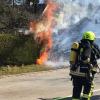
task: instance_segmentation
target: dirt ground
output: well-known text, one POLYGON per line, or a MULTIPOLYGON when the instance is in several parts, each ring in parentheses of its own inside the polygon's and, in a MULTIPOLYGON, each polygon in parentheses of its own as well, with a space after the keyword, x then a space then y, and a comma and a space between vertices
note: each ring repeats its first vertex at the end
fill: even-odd
MULTIPOLYGON (((60 69, 56 70, 48 71, 39 72, 31 73, 16 75, 2 76, 0 79, 0 100, 44 100, 45 98, 49 98, 62 97, 71 96, 72 90, 72 85, 69 74, 69 70, 65 68, 66 69, 60 69)), ((96 96, 100 96, 100 74, 95 77, 95 94, 96 96)), ((100 100, 100 98, 98 99, 99 100, 100 100)), ((94 98, 93 100, 95 100, 94 98)))

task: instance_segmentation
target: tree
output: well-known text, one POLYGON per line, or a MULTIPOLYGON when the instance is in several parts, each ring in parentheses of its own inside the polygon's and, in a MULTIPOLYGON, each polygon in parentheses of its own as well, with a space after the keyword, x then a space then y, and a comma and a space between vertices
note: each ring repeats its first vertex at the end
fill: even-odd
POLYGON ((23 6, 17 6, 13 7, 9 5, 5 4, 7 3, 2 0, 0 2, 0 31, 2 32, 3 31, 4 32, 5 31, 9 33, 10 30, 23 27, 28 27, 29 20, 31 15, 30 14, 23 6))

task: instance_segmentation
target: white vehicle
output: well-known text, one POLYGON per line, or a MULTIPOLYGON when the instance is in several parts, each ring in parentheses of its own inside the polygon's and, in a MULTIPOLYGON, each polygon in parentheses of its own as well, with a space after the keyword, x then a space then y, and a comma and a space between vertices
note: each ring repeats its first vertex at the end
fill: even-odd
POLYGON ((25 0, 6 0, 7 2, 8 3, 12 5, 14 4, 15 5, 21 5, 25 3, 27 1, 25 0))

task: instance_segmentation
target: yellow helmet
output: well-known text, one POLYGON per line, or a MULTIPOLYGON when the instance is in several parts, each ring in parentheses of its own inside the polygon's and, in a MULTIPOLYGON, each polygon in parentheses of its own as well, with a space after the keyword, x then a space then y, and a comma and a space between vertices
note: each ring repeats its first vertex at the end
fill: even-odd
POLYGON ((91 31, 86 31, 88 32, 84 32, 83 35, 82 39, 85 39, 94 41, 96 37, 95 38, 95 34, 91 31))

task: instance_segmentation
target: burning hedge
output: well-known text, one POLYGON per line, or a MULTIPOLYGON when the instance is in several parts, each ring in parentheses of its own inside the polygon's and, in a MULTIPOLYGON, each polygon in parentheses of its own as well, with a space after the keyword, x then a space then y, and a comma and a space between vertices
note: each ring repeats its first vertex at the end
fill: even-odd
POLYGON ((39 58, 38 58, 36 63, 39 64, 44 64, 45 62, 48 58, 48 54, 52 46, 52 28, 55 26, 53 26, 55 22, 54 16, 54 12, 56 11, 58 6, 56 5, 58 4, 56 4, 50 0, 48 0, 48 1, 47 5, 42 14, 40 19, 38 20, 32 20, 30 23, 30 31, 35 33, 35 38, 38 42, 42 44, 42 48, 44 48, 40 51, 40 55, 39 58))

